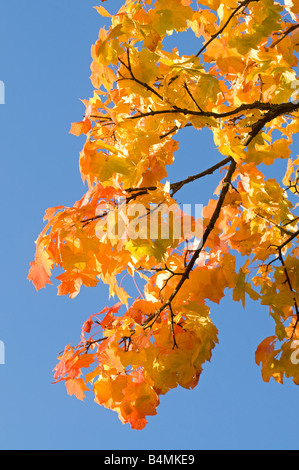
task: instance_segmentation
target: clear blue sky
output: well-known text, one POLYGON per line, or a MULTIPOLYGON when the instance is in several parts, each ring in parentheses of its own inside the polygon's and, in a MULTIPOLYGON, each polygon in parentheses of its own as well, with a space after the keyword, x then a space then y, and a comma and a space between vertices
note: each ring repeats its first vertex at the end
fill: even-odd
MULTIPOLYGON (((162 397, 157 416, 149 418, 147 427, 142 431, 134 431, 119 421, 117 414, 95 404, 91 396, 83 402, 67 395, 64 384, 52 384, 57 354, 68 344, 78 341, 82 324, 90 314, 100 311, 108 304, 106 286, 84 289, 77 298, 58 297, 55 285, 37 293, 27 280, 28 266, 34 255, 34 241, 43 227, 42 220, 46 208, 58 205, 71 205, 86 192, 79 173, 78 156, 85 140, 69 135, 71 122, 80 120, 85 108, 78 99, 90 98, 92 91, 90 80, 90 50, 104 21, 92 7, 98 3, 94 0, 52 1, 30 0, 1 1, 0 12, 0 78, 5 84, 6 104, 0 106, 1 131, 1 270, 0 339, 5 345, 5 365, 0 365, 0 449, 150 449, 299 449, 298 388, 289 380, 282 386, 273 381, 265 384, 254 361, 255 349, 262 339, 272 334, 274 326, 265 308, 248 301, 245 311, 240 304, 232 304, 229 297, 219 305, 212 305, 212 318, 219 330, 220 343, 214 351, 211 363, 206 364, 197 388, 192 391, 177 389, 162 397)), ((173 182, 204 169, 217 161, 218 156, 208 132, 203 131, 195 135, 187 129, 180 139, 176 165, 168 175, 173 182)), ((205 203, 218 181, 211 177, 203 184, 192 187, 192 200, 186 189, 178 194, 180 202, 205 203)), ((110 0, 103 5, 113 13, 122 2, 110 0)), ((197 50, 191 43, 181 43, 182 48, 197 50)))

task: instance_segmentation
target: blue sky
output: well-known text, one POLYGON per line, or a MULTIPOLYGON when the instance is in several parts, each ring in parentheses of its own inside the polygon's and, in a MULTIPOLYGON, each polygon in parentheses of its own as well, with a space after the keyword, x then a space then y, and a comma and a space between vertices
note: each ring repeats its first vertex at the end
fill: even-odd
MULTIPOLYGON (((245 311, 240 304, 232 304, 229 294, 219 305, 212 305, 212 318, 218 329, 220 343, 214 351, 211 363, 206 364, 196 390, 175 389, 162 398, 157 415, 148 419, 149 423, 143 431, 134 431, 119 421, 117 414, 95 404, 90 396, 83 402, 67 395, 63 383, 53 385, 52 369, 56 366, 56 357, 65 345, 78 340, 83 322, 93 313, 100 311, 108 304, 108 288, 102 285, 95 288, 83 289, 77 298, 58 297, 55 285, 37 293, 27 278, 29 264, 34 255, 34 242, 43 227, 42 221, 45 209, 61 204, 70 206, 86 192, 79 172, 78 157, 85 140, 69 134, 70 124, 81 119, 85 108, 79 100, 91 97, 90 68, 90 48, 105 20, 92 8, 97 4, 95 0, 52 1, 30 0, 14 0, 1 3, 0 12, 0 78, 5 84, 5 105, 0 105, 1 135, 1 267, 0 339, 5 344, 5 364, 0 366, 0 449, 102 449, 106 450, 121 449, 298 449, 299 431, 297 404, 298 388, 289 380, 282 386, 273 381, 265 384, 254 361, 255 349, 262 339, 272 334, 274 325, 266 309, 248 300, 245 311)), ((198 172, 217 161, 218 156, 209 133, 205 130, 195 135, 188 128, 180 138, 180 148, 175 166, 169 170, 170 181, 176 181, 198 172)), ((211 196, 218 179, 213 176, 203 183, 181 191, 177 196, 181 203, 204 203, 211 196)), ((122 1, 111 0, 104 4, 109 11, 116 12, 122 1)), ((180 47, 191 48, 191 44, 185 41, 180 47)))

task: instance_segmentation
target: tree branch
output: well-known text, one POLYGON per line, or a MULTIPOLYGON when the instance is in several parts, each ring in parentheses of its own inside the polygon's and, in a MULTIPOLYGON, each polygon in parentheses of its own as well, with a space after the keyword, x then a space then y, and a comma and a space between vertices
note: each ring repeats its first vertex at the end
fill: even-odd
POLYGON ((257 110, 265 111, 269 111, 282 105, 267 103, 263 103, 259 101, 255 101, 254 103, 246 103, 241 105, 233 110, 221 113, 216 113, 214 112, 190 110, 185 108, 180 108, 176 106, 171 109, 157 110, 152 110, 147 112, 129 116, 127 118, 133 120, 143 118, 149 116, 153 116, 167 114, 174 114, 193 115, 203 117, 210 117, 218 119, 229 117, 236 115, 244 111, 257 110))
POLYGON ((299 230, 298 230, 295 232, 279 247, 277 247, 281 250, 294 239, 299 236, 299 230))
POLYGON ((171 184, 170 186, 172 191, 172 196, 184 186, 184 185, 194 181, 203 177, 207 175, 209 175, 213 173, 218 169, 231 162, 232 158, 233 157, 228 157, 213 166, 202 172, 195 175, 189 177, 179 182, 171 184))
POLYGON ((260 0, 244 0, 232 13, 227 20, 223 26, 213 35, 211 37, 202 47, 196 55, 197 58, 212 42, 213 41, 224 31, 232 19, 238 14, 240 10, 245 9, 250 3, 255 2, 260 0))
MULTIPOLYGON (((288 271, 285 264, 282 253, 282 249, 280 246, 278 249, 279 253, 278 257, 283 267, 286 278, 287 283, 292 294, 295 294, 289 275, 288 271)), ((293 331, 291 338, 292 339, 296 329, 297 325, 299 321, 299 310, 296 298, 294 295, 293 299, 294 307, 296 315, 296 321, 294 326, 293 331)))
POLYGON ((204 232, 202 240, 199 246, 195 251, 182 276, 176 287, 172 292, 167 301, 153 314, 149 316, 143 324, 143 328, 150 328, 154 323, 160 315, 162 311, 169 307, 171 303, 178 293, 181 288, 185 282, 189 277, 189 275, 193 268, 195 263, 204 247, 210 234, 213 230, 218 219, 227 194, 231 183, 232 177, 235 171, 236 167, 236 163, 230 156, 230 166, 226 176, 224 180, 223 186, 215 209, 209 223, 204 232))
POLYGON ((130 73, 131 77, 123 77, 120 79, 125 80, 132 80, 139 84, 145 88, 149 91, 155 94, 159 99, 163 101, 163 98, 156 90, 146 83, 141 81, 137 78, 135 76, 133 72, 131 64, 130 59, 129 49, 127 47, 127 54, 128 66, 122 59, 118 58, 118 59, 121 63, 130 73))
POLYGON ((282 103, 277 105, 271 105, 272 107, 266 114, 253 125, 251 131, 243 142, 243 146, 248 146, 251 142, 259 133, 268 122, 270 122, 281 115, 293 112, 299 109, 299 103, 295 102, 290 102, 286 103, 282 103))
POLYGON ((254 130, 260 126, 258 133, 266 123, 279 116, 279 115, 291 113, 299 109, 299 103, 295 102, 291 102, 278 104, 264 103, 256 100, 254 103, 243 104, 233 110, 221 113, 210 112, 206 111, 199 111, 176 107, 171 109, 157 110, 153 110, 143 113, 128 116, 127 119, 133 120, 151 116, 156 116, 166 114, 174 114, 193 115, 203 117, 211 117, 217 119, 221 119, 233 116, 243 112, 252 110, 269 111, 263 117, 253 125, 254 130))
POLYGON ((294 24, 296 25, 293 25, 286 30, 280 38, 270 45, 268 49, 274 48, 277 44, 278 44, 287 36, 292 32, 297 29, 299 28, 299 24, 294 24))
MULTIPOLYGON (((190 176, 185 179, 170 185, 170 189, 172 190, 171 196, 172 196, 181 189, 184 185, 211 174, 215 172, 218 169, 222 167, 231 162, 232 157, 227 157, 213 166, 207 169, 200 173, 190 176)), ((153 191, 158 188, 155 186, 149 186, 151 187, 129 188, 124 191, 131 193, 136 192, 133 196, 135 198, 141 195, 145 194, 149 191, 153 191)))

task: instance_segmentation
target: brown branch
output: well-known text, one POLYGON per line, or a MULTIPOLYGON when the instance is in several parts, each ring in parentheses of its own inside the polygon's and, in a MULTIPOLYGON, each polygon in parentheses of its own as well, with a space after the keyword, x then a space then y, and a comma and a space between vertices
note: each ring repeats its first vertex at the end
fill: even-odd
POLYGON ((100 338, 96 340, 88 341, 90 340, 86 341, 85 340, 85 344, 86 352, 88 352, 91 346, 92 345, 106 340, 107 339, 109 338, 107 337, 102 337, 104 338, 100 338))
POLYGON ((243 142, 243 146, 248 146, 251 142, 259 133, 265 125, 281 115, 296 111, 299 109, 299 103, 291 102, 286 103, 282 103, 277 105, 272 105, 271 109, 260 119, 253 125, 251 131, 243 142))
POLYGON ((152 191, 157 189, 157 186, 148 186, 146 187, 139 187, 133 188, 135 187, 125 189, 125 193, 126 192, 130 193, 136 191, 141 193, 142 194, 146 194, 148 190, 149 191, 152 191))
MULTIPOLYGON (((256 214, 255 212, 255 217, 258 217, 264 220, 281 231, 281 233, 282 233, 289 236, 293 235, 293 233, 286 229, 282 226, 278 224, 266 217, 257 212, 256 214)), ((249 209, 241 204, 240 203, 240 207, 243 209, 248 211, 249 209)))
POLYGON ((202 172, 195 175, 189 177, 179 182, 171 184, 170 187, 172 191, 172 196, 184 186, 184 185, 194 181, 203 177, 207 175, 209 175, 213 173, 218 169, 231 162, 232 158, 231 157, 227 157, 227 158, 221 161, 213 166, 202 172))
POLYGON ((106 210, 104 213, 87 219, 84 219, 80 221, 83 227, 84 227, 90 223, 97 220, 107 216, 108 214, 108 213, 106 210))
POLYGON ((186 82, 185 81, 184 87, 186 90, 188 94, 200 112, 204 112, 203 111, 200 107, 190 91, 186 82))
POLYGON ((176 106, 171 109, 157 110, 151 110, 147 112, 129 116, 127 118, 132 120, 152 116, 167 114, 174 114, 193 115, 203 117, 211 117, 217 119, 219 119, 233 116, 245 111, 255 110, 268 111, 275 109, 281 105, 279 104, 263 103, 259 101, 255 101, 254 103, 243 104, 236 108, 227 112, 219 113, 205 111, 201 111, 191 110, 185 108, 181 108, 176 106))
POLYGON ((188 278, 195 264, 195 263, 204 247, 210 234, 213 230, 218 219, 226 196, 230 187, 232 178, 236 168, 236 163, 230 156, 230 166, 226 176, 224 180, 223 186, 215 209, 209 223, 204 232, 202 240, 199 246, 195 251, 182 276, 176 287, 172 292, 167 301, 153 314, 149 316, 143 324, 143 328, 150 328, 155 322, 162 312, 164 310, 169 307, 171 303, 176 296, 183 285, 188 278))
MULTIPOLYGON (((295 294, 289 275, 288 271, 285 264, 282 253, 282 249, 280 246, 278 249, 279 253, 278 257, 283 267, 286 278, 287 283, 292 294, 295 294)), ((293 330, 291 338, 292 339, 296 329, 297 325, 299 321, 299 310, 296 298, 294 295, 293 299, 294 307, 296 315, 296 321, 293 330)))
MULTIPOLYGON (((267 268, 273 263, 278 260, 281 262, 286 277, 286 281, 289 287, 291 293, 295 294, 288 271, 285 264, 283 256, 283 249, 297 237, 299 236, 299 230, 298 230, 292 234, 288 239, 279 246, 275 245, 274 245, 278 252, 278 256, 274 259, 268 263, 267 268)), ((297 318, 293 329, 292 338, 295 332, 297 325, 299 322, 299 307, 295 295, 293 298, 293 302, 296 315, 297 318)))
POLYGON ((164 284, 162 288, 160 289, 159 294, 160 296, 161 294, 161 293, 166 287, 169 281, 175 276, 182 276, 184 275, 184 271, 183 273, 175 272, 171 270, 166 266, 165 269, 161 269, 161 271, 169 272, 171 273, 169 277, 164 281, 164 284))
POLYGON ((278 247, 279 250, 281 250, 294 239, 299 236, 299 230, 298 230, 292 234, 283 244, 278 247))
POLYGON ((260 86, 260 102, 264 101, 263 100, 263 89, 264 83, 263 83, 261 75, 259 73, 258 78, 259 76, 260 86))
POLYGON ((278 44, 286 37, 292 32, 297 29, 299 28, 299 24, 295 24, 288 28, 282 35, 282 37, 281 37, 269 46, 269 49, 273 48, 278 44))
POLYGON ((173 340, 173 349, 178 348, 178 347, 175 336, 174 327, 174 313, 170 302, 169 306, 171 315, 171 328, 173 340))
POLYGON ((299 108, 299 103, 295 102, 291 102, 278 104, 264 103, 260 101, 256 101, 253 103, 243 104, 236 108, 227 112, 219 113, 204 111, 189 110, 184 108, 174 107, 172 109, 156 110, 151 110, 147 112, 129 116, 126 118, 131 120, 138 119, 150 116, 156 116, 166 114, 174 114, 193 115, 203 117, 211 117, 217 119, 221 119, 233 116, 246 111, 254 110, 267 111, 267 112, 261 119, 256 122, 252 128, 252 133, 256 133, 254 136, 263 128, 266 123, 283 114, 288 114, 298 110, 299 108))
POLYGON ((244 0, 232 13, 227 20, 223 26, 213 35, 211 37, 202 47, 196 55, 197 58, 211 43, 213 41, 221 34, 222 34, 232 19, 238 14, 240 10, 245 9, 250 3, 255 2, 260 0, 244 0))
POLYGON ((163 97, 152 87, 146 83, 138 79, 133 72, 130 59, 129 49, 127 47, 127 56, 128 64, 125 63, 122 59, 118 58, 118 59, 122 64, 130 73, 131 77, 123 77, 122 80, 132 80, 134 81, 156 95, 159 99, 163 101, 163 97))
MULTIPOLYGON (((171 196, 172 196, 181 189, 184 185, 197 180, 207 175, 213 174, 216 170, 222 167, 231 162, 232 158, 231 157, 227 157, 213 166, 207 169, 202 172, 192 176, 190 176, 185 179, 170 185, 170 189, 172 190, 171 196)), ((153 191, 158 188, 155 186, 149 186, 151 187, 129 188, 124 191, 131 193, 135 192, 134 197, 135 199, 137 196, 146 194, 149 191, 153 191)))
POLYGON ((298 219, 299 221, 299 216, 296 217, 290 221, 284 224, 284 226, 290 225, 291 224, 297 221, 298 219))

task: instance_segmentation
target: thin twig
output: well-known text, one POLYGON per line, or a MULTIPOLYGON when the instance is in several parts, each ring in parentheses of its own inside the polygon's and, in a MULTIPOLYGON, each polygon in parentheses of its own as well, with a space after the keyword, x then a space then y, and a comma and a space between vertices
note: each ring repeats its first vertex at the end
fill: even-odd
POLYGON ((199 111, 203 112, 203 111, 200 106, 199 106, 197 102, 190 91, 186 82, 185 81, 184 87, 186 90, 188 94, 191 98, 194 103, 199 110, 199 111))
POLYGON ((171 315, 171 328, 173 340, 173 349, 178 347, 175 336, 174 327, 174 314, 171 303, 170 302, 169 307, 171 315))
MULTIPOLYGON (((170 185, 171 192, 171 196, 172 196, 181 189, 184 185, 197 180, 207 175, 213 174, 216 170, 222 167, 231 162, 231 157, 228 157, 209 168, 197 174, 190 176, 185 179, 170 185)), ((158 188, 155 186, 147 186, 149 187, 131 188, 127 188, 125 191, 129 193, 134 193, 135 199, 137 196, 146 194, 149 191, 153 191, 158 188)))
POLYGON ((205 43, 196 55, 197 58, 201 53, 205 51, 206 49, 211 43, 213 41, 224 31, 232 19, 238 14, 240 10, 245 9, 251 2, 255 2, 260 0, 243 0, 245 1, 241 2, 239 6, 234 10, 225 23, 216 33, 212 35, 210 39, 205 43))
MULTIPOLYGON (((295 294, 289 275, 288 271, 285 264, 282 253, 282 249, 283 248, 279 247, 279 256, 278 254, 279 260, 280 260, 284 270, 286 278, 287 283, 291 292, 294 294, 295 294)), ((294 295, 293 299, 296 316, 296 320, 291 337, 291 339, 292 339, 296 329, 297 325, 299 321, 299 310, 296 298, 294 295)))
POLYGON ((222 167, 231 162, 231 157, 227 157, 218 163, 204 171, 195 175, 189 177, 179 182, 171 184, 170 187, 172 191, 171 196, 172 196, 178 191, 186 184, 193 182, 207 175, 213 174, 216 170, 222 167))
POLYGON ((139 84, 145 88, 149 91, 155 94, 159 99, 163 101, 163 97, 152 87, 146 83, 138 79, 133 72, 130 59, 129 49, 127 47, 127 56, 128 64, 125 63, 122 59, 118 58, 118 59, 121 63, 130 73, 131 77, 126 77, 122 78, 123 80, 127 79, 128 80, 132 80, 139 84))
POLYGON ((246 111, 255 110, 268 111, 261 119, 257 121, 253 127, 255 132, 257 128, 257 133, 263 128, 266 123, 283 114, 291 113, 299 109, 299 103, 295 102, 290 102, 278 104, 264 103, 260 101, 256 101, 253 103, 245 103, 234 109, 226 112, 220 113, 204 111, 199 111, 176 107, 172 107, 171 109, 151 110, 147 112, 131 115, 126 118, 129 120, 134 120, 152 116, 157 116, 165 114, 182 114, 186 116, 191 115, 202 117, 209 117, 217 119, 222 119, 230 117, 246 111))
POLYGON ((178 293, 185 282, 189 277, 190 273, 194 267, 195 263, 204 247, 210 234, 213 230, 218 219, 226 196, 230 187, 232 178, 236 168, 236 162, 230 157, 230 166, 226 176, 224 180, 223 187, 219 196, 218 202, 208 225, 206 228, 199 246, 195 251, 182 276, 176 287, 172 292, 167 301, 153 314, 149 316, 143 324, 143 328, 150 328, 155 322, 159 317, 163 310, 169 307, 171 303, 178 293))
POLYGON ((269 49, 273 48, 277 45, 290 34, 290 33, 299 28, 299 24, 295 24, 290 27, 283 33, 281 37, 269 46, 269 49))

